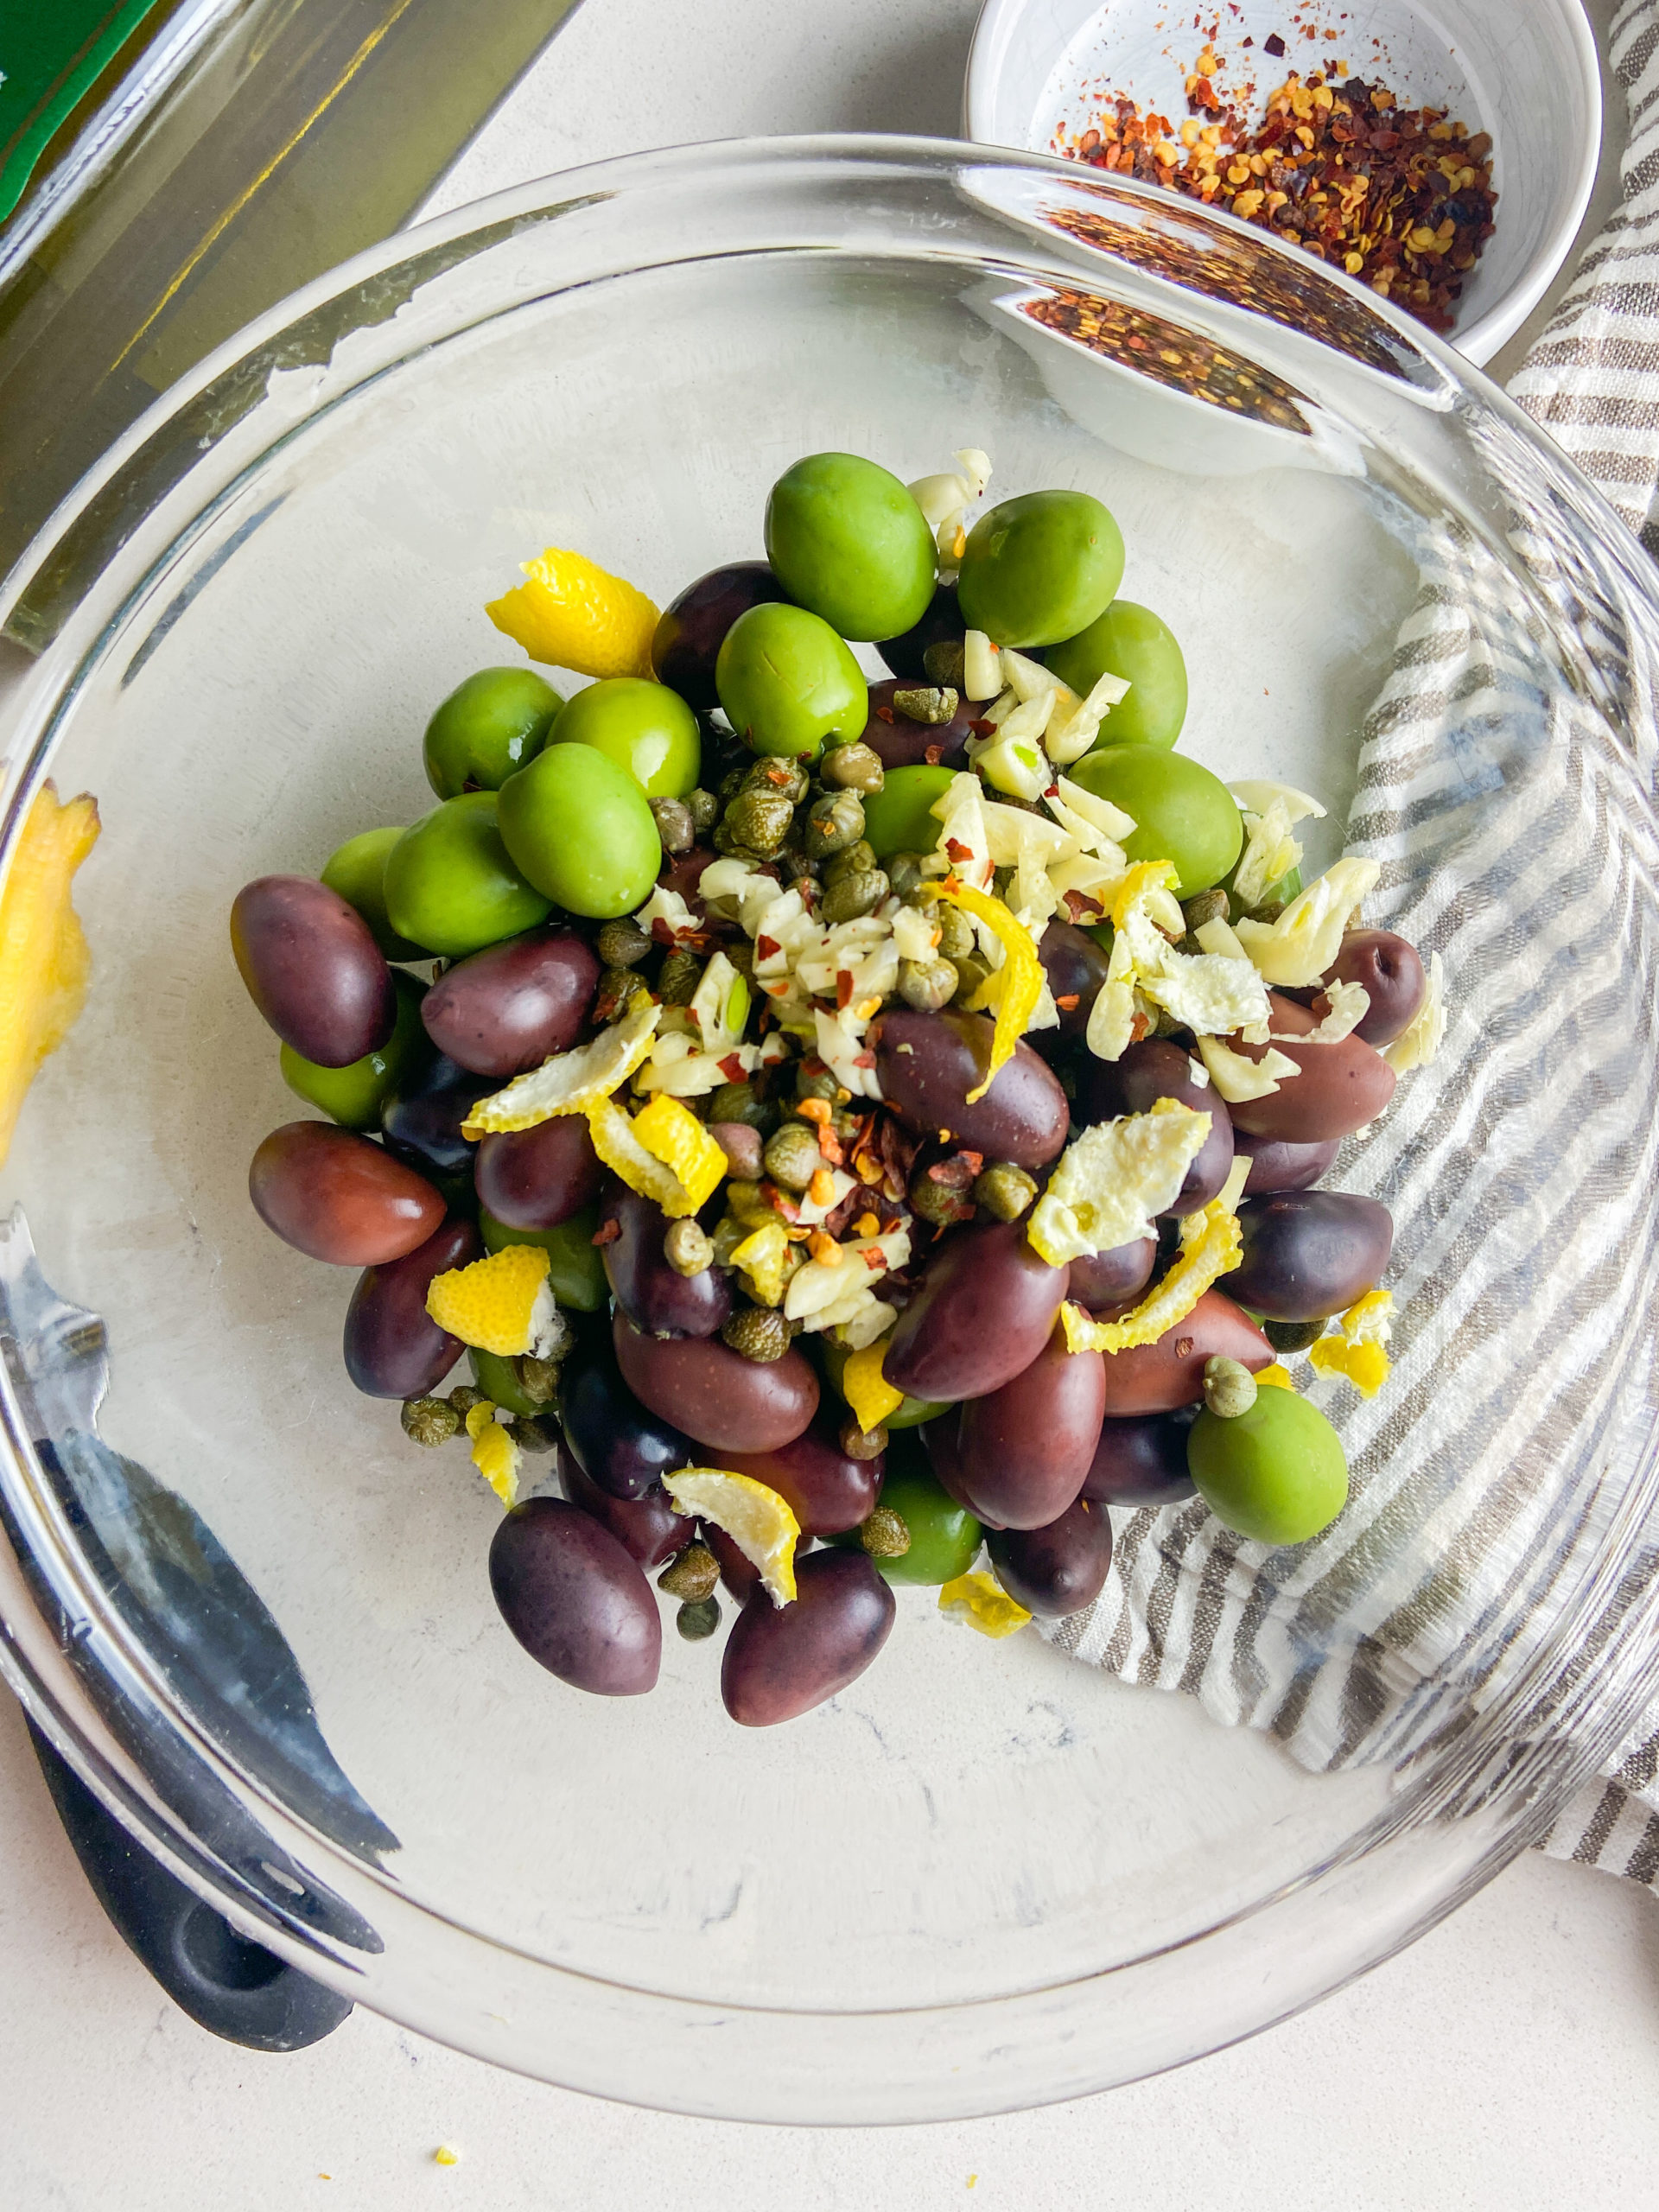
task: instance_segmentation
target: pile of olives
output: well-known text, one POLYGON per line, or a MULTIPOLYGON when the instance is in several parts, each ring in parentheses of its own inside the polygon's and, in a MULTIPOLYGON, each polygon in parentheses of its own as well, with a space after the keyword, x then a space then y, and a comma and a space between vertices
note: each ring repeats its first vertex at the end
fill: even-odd
POLYGON ((1111 1561, 1111 1508, 1161 1507, 1201 1492, 1234 1527, 1268 1542, 1301 1541, 1340 1509, 1347 1477, 1333 1431, 1304 1399, 1250 1379, 1376 1283, 1389 1262, 1392 1225, 1373 1200, 1316 1188, 1342 1141, 1386 1105, 1395 1077, 1378 1050, 1415 1019, 1426 987, 1417 954, 1387 931, 1352 931, 1325 982, 1363 982, 1370 1010, 1351 1038, 1299 1046, 1325 1010, 1317 990, 1274 996, 1274 1027, 1300 1077, 1230 1112, 1179 1033, 1143 1037, 1109 1065, 1090 1056, 1084 1036, 1108 963, 1103 932, 1055 919, 1039 946, 1062 1023, 1020 1043, 980 1098, 994 1024, 964 1007, 972 939, 943 941, 936 985, 894 998, 869 1033, 881 1101, 852 1097, 808 1048, 690 1101, 724 1151, 731 1178, 695 1221, 676 1221, 602 1166, 580 1115, 473 1141, 465 1125, 480 1099, 595 1034, 639 989, 683 1006, 714 948, 747 970, 753 949, 696 888, 716 850, 757 856, 815 901, 864 912, 914 884, 939 831, 930 809, 967 760, 975 715, 958 683, 966 630, 1046 657, 1079 696, 1109 671, 1132 684, 1103 741, 1068 772, 1135 818, 1129 856, 1173 861, 1180 899, 1222 914, 1243 839, 1238 805, 1217 778, 1173 749, 1187 707, 1180 647, 1156 614, 1117 597, 1124 547, 1109 511, 1081 492, 1031 493, 990 509, 944 574, 932 529, 899 480, 857 456, 824 454, 796 464, 772 491, 761 559, 723 566, 682 591, 657 626, 651 676, 604 677, 567 699, 530 669, 491 667, 468 677, 433 713, 423 750, 435 804, 419 822, 353 835, 314 878, 270 875, 241 891, 230 917, 233 954, 294 1092, 327 1118, 289 1122, 257 1146, 249 1189, 262 1219, 298 1251, 359 1272, 344 1317, 344 1363, 359 1390, 401 1403, 410 1437, 439 1445, 486 1399, 553 1478, 500 1522, 488 1567, 501 1615, 524 1649, 563 1681, 606 1695, 649 1690, 661 1663, 657 1575, 692 1641, 719 1625, 718 1584, 740 1609, 724 1649, 721 1695, 738 1722, 767 1726, 822 1703, 868 1667, 893 1626, 893 1586, 946 1584, 988 1553, 1002 1587, 1033 1614, 1064 1615, 1098 1594, 1111 1561), (882 1288, 901 1308, 883 1364, 903 1403, 868 1433, 839 1397, 848 1350, 759 1303, 729 1267, 731 1208, 799 1193, 789 1164, 825 1134, 877 1166, 855 1198, 911 1231, 912 1261, 882 1288), (1024 1217, 1071 1138, 1164 1097, 1209 1113, 1211 1130, 1158 1236, 1057 1268, 1027 1241, 1024 1217), (1058 1316, 1068 1298, 1100 1316, 1131 1308, 1173 1259, 1176 1224, 1216 1196, 1244 1153, 1243 1264, 1154 1344, 1113 1355, 1068 1351, 1058 1316), (437 1395, 466 1348, 426 1313, 433 1278, 513 1243, 542 1247, 564 1325, 555 1350, 510 1360, 473 1350, 470 1382, 437 1395), (778 1608, 731 1538, 677 1510, 663 1478, 693 1464, 750 1475, 779 1494, 799 1521, 797 1599, 778 1608), (685 899, 702 933, 696 950, 658 944, 631 918, 660 882, 685 899), (892 675, 869 683, 849 644, 874 644, 892 675))

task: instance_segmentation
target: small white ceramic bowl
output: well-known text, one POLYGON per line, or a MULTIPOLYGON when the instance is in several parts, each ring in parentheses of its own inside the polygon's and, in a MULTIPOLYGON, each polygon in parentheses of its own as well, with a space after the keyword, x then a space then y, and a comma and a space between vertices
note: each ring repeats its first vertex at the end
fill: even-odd
MULTIPOLYGON (((1495 232, 1466 287, 1452 341, 1468 359, 1483 364, 1512 335, 1539 301, 1566 257, 1584 214, 1596 174, 1601 136, 1600 77, 1594 39, 1580 0, 1435 0, 1432 10, 1408 0, 1237 0, 1214 44, 1227 65, 1218 84, 1254 78, 1261 99, 1289 73, 1345 60, 1353 73, 1382 79, 1405 105, 1438 105, 1494 140, 1494 178, 1499 193, 1495 232), (1286 43, 1283 57, 1268 56, 1263 41, 1275 33, 1286 43)), ((1058 151, 1058 132, 1080 133, 1116 91, 1176 123, 1187 115, 1184 84, 1214 23, 1208 13, 1201 24, 1160 0, 985 0, 972 46, 964 94, 964 136, 976 142, 1043 152, 1058 151)))

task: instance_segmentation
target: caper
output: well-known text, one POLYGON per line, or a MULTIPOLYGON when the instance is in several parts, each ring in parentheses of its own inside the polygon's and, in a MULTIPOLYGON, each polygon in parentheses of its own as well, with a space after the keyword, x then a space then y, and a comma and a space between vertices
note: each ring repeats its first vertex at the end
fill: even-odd
POLYGON ((929 645, 923 653, 923 668, 931 683, 960 690, 964 679, 964 639, 941 639, 929 645))
POLYGON ((404 1402, 400 1413, 404 1430, 416 1443, 430 1448, 452 1440, 462 1427, 461 1417, 446 1400, 430 1395, 404 1402))
POLYGON ((607 969, 630 969, 645 958, 653 947, 652 938, 632 918, 625 916, 606 922, 598 931, 594 941, 597 956, 607 969))
POLYGON ((1203 1382, 1205 1402, 1210 1412, 1220 1419, 1233 1419, 1248 1413, 1257 1397, 1257 1384, 1254 1375, 1240 1363, 1222 1355, 1214 1355, 1205 1362, 1203 1382))
POLYGON ((719 1580, 720 1567, 715 1554, 707 1545, 695 1539, 683 1548, 658 1577, 658 1588, 684 1601, 697 1602, 712 1594, 719 1580))
POLYGON ((831 886, 848 874, 874 868, 878 864, 874 850, 867 840, 861 839, 823 862, 821 873, 822 881, 827 887, 831 886))
POLYGON ((854 873, 826 889, 820 907, 820 918, 826 925, 831 927, 869 914, 888 895, 889 881, 884 871, 877 868, 854 873))
POLYGON ((1217 886, 1202 891, 1183 903, 1182 910, 1189 934, 1193 934, 1208 922, 1217 919, 1224 922, 1230 919, 1230 903, 1226 891, 1217 886))
POLYGON ((864 836, 865 823, 863 805, 856 791, 847 789, 825 797, 812 806, 808 814, 802 842, 808 855, 822 859, 843 849, 864 836))
POLYGON ((810 785, 810 777, 805 765, 796 758, 768 756, 756 760, 743 775, 743 790, 759 791, 788 798, 791 806, 798 805, 806 797, 810 785))
POLYGON ((795 1065, 795 1090, 797 1100, 820 1099, 834 1103, 840 1093, 841 1086, 833 1072, 821 1064, 810 1068, 804 1059, 795 1065))
POLYGON ((855 1417, 849 1420, 842 1427, 838 1440, 842 1450, 848 1457, 861 1461, 868 1461, 880 1456, 887 1448, 888 1434, 886 1426, 879 1424, 869 1431, 862 1429, 855 1417))
POLYGON ((691 817, 695 830, 700 835, 706 834, 714 825, 720 814, 720 801, 713 792, 699 787, 686 795, 684 802, 691 817))
POLYGON ((912 721, 929 726, 941 726, 953 721, 959 706, 959 691, 951 685, 897 688, 891 696, 893 709, 912 721))
POLYGON ((969 1001, 991 972, 988 964, 975 952, 961 956, 952 956, 953 963, 957 970, 959 979, 956 999, 963 1002, 969 1001))
POLYGON ((514 1416, 506 1422, 507 1432, 521 1449, 533 1454, 543 1454, 555 1449, 558 1441, 557 1432, 539 1417, 514 1416))
POLYGON ((753 943, 747 940, 731 940, 721 948, 729 963, 737 973, 747 979, 753 979, 754 952, 753 943))
POLYGON ((745 786, 748 766, 741 765, 728 771, 717 787, 718 804, 722 810, 730 804, 745 786))
POLYGON ((1248 918, 1265 925, 1270 925, 1278 921, 1285 911, 1285 902, 1278 899, 1269 899, 1249 910, 1248 918))
POLYGON ((657 995, 665 1005, 689 1005, 695 995, 702 976, 703 963, 696 954, 677 950, 669 954, 664 962, 657 980, 657 995))
POLYGON ((732 1215, 751 1230, 766 1225, 779 1217, 765 1196, 760 1180, 736 1179, 728 1182, 726 1190, 727 1203, 732 1215))
POLYGON ((1307 1350, 1324 1332, 1326 1325, 1324 1319, 1308 1321, 1284 1321, 1268 1319, 1262 1323, 1263 1332, 1274 1351, 1282 1353, 1294 1353, 1307 1350))
POLYGON ((965 912, 948 900, 933 900, 934 918, 940 932, 938 951, 940 957, 957 962, 977 954, 977 939, 972 923, 965 912))
POLYGON ((466 1385, 460 1385, 448 1392, 447 1402, 456 1416, 459 1424, 464 1425, 467 1414, 478 1406, 491 1403, 484 1392, 466 1385))
POLYGON ((669 855, 678 855, 690 850, 695 840, 695 824, 690 810, 681 798, 657 796, 647 800, 663 848, 669 855))
POLYGON ((941 1179, 923 1168, 912 1175, 908 1192, 908 1202, 913 1212, 937 1228, 945 1228, 971 1218, 974 1209, 972 1200, 964 1189, 948 1179, 941 1179))
POLYGON ((757 1096, 753 1084, 746 1079, 722 1084, 709 1098, 708 1116, 709 1123, 741 1123, 753 1129, 770 1128, 776 1122, 776 1111, 757 1096))
POLYGON ((629 1009, 629 1002, 635 992, 645 988, 642 980, 629 967, 608 966, 602 970, 594 1004, 594 1018, 602 1022, 613 1022, 622 1018, 629 1009))
POLYGON ((666 1233, 664 1246, 664 1257, 677 1274, 688 1278, 702 1274, 709 1267, 714 1256, 713 1243, 694 1217, 676 1219, 666 1233))
POLYGON ((781 1358, 790 1344, 790 1329, 782 1313, 775 1309, 750 1305, 738 1307, 721 1325, 721 1337, 727 1345, 744 1358, 758 1363, 769 1363, 781 1358))
POLYGON ((524 1395, 538 1406, 548 1404, 554 1396, 557 1388, 563 1351, 568 1349, 568 1344, 562 1348, 560 1358, 544 1357, 531 1354, 521 1355, 514 1363, 524 1395))
POLYGON ((812 1125, 803 1120, 792 1119, 784 1122, 766 1141, 763 1156, 766 1173, 780 1187, 798 1194, 806 1192, 815 1173, 824 1163, 812 1125))
POLYGON ((721 1217, 712 1233, 713 1264, 729 1266, 733 1252, 753 1233, 751 1226, 729 1212, 721 1217))
POLYGON ((793 824, 793 804, 783 793, 753 787, 741 792, 728 810, 721 828, 735 849, 769 858, 782 849, 793 824))
POLYGON ((879 1559, 901 1557, 909 1550, 912 1540, 910 1528, 901 1514, 894 1509, 878 1505, 861 1525, 859 1532, 861 1548, 871 1557, 879 1559))
POLYGON ((715 1633, 718 1628, 721 1616, 718 1599, 710 1594, 702 1599, 681 1605, 676 1615, 677 1630, 683 1639, 692 1642, 705 1640, 715 1633))
POLYGON ((897 990, 905 1003, 918 1011, 936 1012, 950 1003, 957 988, 959 979, 956 967, 949 959, 935 958, 925 960, 901 959, 899 964, 897 990))
POLYGON ((1004 1162, 995 1162, 988 1166, 976 1179, 972 1189, 975 1204, 1004 1223, 1018 1219, 1037 1198, 1037 1185, 1032 1177, 1016 1166, 1004 1162))
POLYGON ((819 772, 825 785, 869 793, 882 790, 886 772, 880 756, 874 748, 859 741, 836 747, 823 755, 819 772))
POLYGON ((906 852, 890 855, 887 865, 892 891, 907 904, 916 903, 916 896, 925 880, 922 868, 922 855, 906 852))

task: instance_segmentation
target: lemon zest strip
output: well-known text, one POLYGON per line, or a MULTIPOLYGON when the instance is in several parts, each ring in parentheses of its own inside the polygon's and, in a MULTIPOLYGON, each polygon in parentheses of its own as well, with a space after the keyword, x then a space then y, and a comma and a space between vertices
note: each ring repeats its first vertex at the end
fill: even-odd
POLYGON ((969 886, 953 875, 944 878, 937 886, 937 894, 963 908, 990 930, 1005 948, 1004 981, 996 1008, 989 1065, 984 1080, 966 1094, 966 1103, 972 1105, 983 1097, 1002 1067, 1010 1060, 1038 1006, 1043 986, 1043 971, 1033 938, 1002 901, 969 886))

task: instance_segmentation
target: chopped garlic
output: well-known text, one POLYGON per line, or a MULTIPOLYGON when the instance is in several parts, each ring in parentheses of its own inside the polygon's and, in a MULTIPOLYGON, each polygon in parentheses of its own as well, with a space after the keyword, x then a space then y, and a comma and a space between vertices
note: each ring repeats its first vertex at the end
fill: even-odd
POLYGON ((1229 790, 1243 808, 1263 817, 1275 802, 1283 805, 1291 825, 1305 818, 1325 818, 1327 810, 1317 799, 1293 786, 1268 779, 1243 779, 1229 783, 1229 790))
POLYGON ((1194 934, 1205 952, 1246 961, 1249 957, 1230 923, 1217 917, 1200 925, 1194 934))
POLYGON ((716 951, 708 963, 689 1008, 705 1050, 715 1054, 728 1052, 739 1044, 752 1002, 748 986, 723 951, 716 951))
MULTIPOLYGON (((978 753, 976 765, 992 787, 1034 802, 1040 797, 1051 777, 1051 767, 1037 740, 1008 734, 1005 725, 1005 734, 984 746, 978 753)), ((1022 707, 1010 722, 1031 710, 1022 707)))
POLYGON ((1046 748, 1056 763, 1069 764, 1079 759, 1094 746, 1099 736, 1101 724, 1111 708, 1127 696, 1131 687, 1126 680, 1104 671, 1086 696, 1064 715, 1058 709, 1046 739, 1046 748))
POLYGON ((1155 1235, 1154 1219, 1174 1205, 1188 1167, 1211 1133, 1212 1116, 1164 1098, 1147 1113, 1129 1115, 1091 1126, 1068 1147, 1031 1216, 1027 1241, 1053 1267, 1155 1235))
POLYGON ((1205 1035, 1197 1039, 1199 1053, 1220 1096, 1229 1104, 1243 1103, 1275 1093, 1282 1081, 1300 1074, 1299 1064, 1269 1046, 1258 1063, 1230 1048, 1218 1037, 1205 1035))
POLYGON ((1236 930, 1247 954, 1268 983, 1290 988, 1313 985, 1336 961, 1344 933, 1382 873, 1379 861, 1351 856, 1339 861, 1301 893, 1271 925, 1242 918, 1236 930))
POLYGON ((970 498, 976 501, 983 496, 993 473, 993 465, 989 457, 982 449, 970 448, 955 450, 951 457, 959 463, 969 485, 970 498))
POLYGON ((901 905, 893 921, 893 943, 899 958, 915 961, 925 961, 933 957, 939 938, 938 927, 922 909, 901 905))
POLYGON ((861 1038, 852 1033, 839 1017, 817 1007, 813 1017, 817 1051, 840 1084, 855 1096, 880 1097, 873 1066, 860 1065, 858 1061, 874 1057, 868 1052, 861 1038))
POLYGON ((1004 687, 998 649, 983 632, 970 628, 965 632, 963 690, 968 699, 973 702, 991 701, 1004 687))
POLYGON ((1382 1056, 1398 1076, 1430 1064, 1437 1054, 1445 1033, 1447 1017, 1443 995, 1443 969, 1440 954, 1434 951, 1428 960, 1427 989, 1423 1003, 1410 1026, 1398 1039, 1382 1049, 1382 1056))
POLYGON ((1262 904, 1274 885, 1300 866, 1302 848, 1292 833, 1290 817, 1286 802, 1275 797, 1262 815, 1245 809, 1243 815, 1246 842, 1234 876, 1233 902, 1244 911, 1262 904))
MULTIPOLYGON (((1095 835, 1094 850, 1103 854, 1118 849, 1136 828, 1135 820, 1116 805, 1068 778, 1057 779, 1058 805, 1053 798, 1049 801, 1051 808, 1067 828, 1073 828, 1066 815, 1080 819, 1095 835)), ((1074 829, 1072 833, 1082 837, 1082 832, 1074 829)))
POLYGON ((1063 695, 1075 702, 1076 696, 1049 668, 1008 646, 1000 651, 1000 665, 1005 682, 1013 688, 1020 702, 1031 702, 1046 694, 1063 695))
POLYGON ((683 938, 698 934, 703 926, 681 895, 665 886, 658 885, 634 918, 640 928, 653 938, 658 935, 654 925, 661 923, 677 944, 683 938))
POLYGON ((1361 984, 1339 980, 1327 986, 1325 992, 1328 1010, 1312 1033, 1270 1033, 1278 1041, 1312 1044, 1336 1043, 1348 1038, 1363 1020, 1370 1007, 1370 995, 1361 984))
POLYGON ((867 1290, 865 1298, 851 1318, 835 1325, 836 1340, 855 1353, 871 1345, 889 1331, 898 1318, 898 1309, 867 1290))
POLYGON ((938 531, 947 518, 957 516, 975 496, 964 477, 951 472, 922 476, 906 487, 921 511, 931 531, 938 531))

